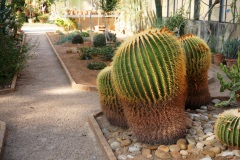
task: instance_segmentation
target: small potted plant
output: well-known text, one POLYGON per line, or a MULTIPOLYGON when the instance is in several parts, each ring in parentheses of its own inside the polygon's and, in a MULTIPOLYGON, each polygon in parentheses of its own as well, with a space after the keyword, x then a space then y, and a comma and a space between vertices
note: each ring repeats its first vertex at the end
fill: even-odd
POLYGON ((38 17, 38 18, 40 22, 40 23, 44 23, 48 20, 49 16, 48 14, 43 14, 39 16, 38 17))
POLYGON ((236 101, 240 102, 240 51, 238 54, 238 58, 237 60, 238 62, 237 67, 234 63, 229 70, 225 64, 224 66, 221 62, 220 67, 221 69, 225 74, 228 78, 228 80, 224 79, 220 73, 217 73, 217 77, 219 80, 221 85, 220 92, 224 92, 227 88, 230 92, 230 96, 229 100, 221 102, 215 105, 218 106, 226 106, 231 104, 235 102, 236 101))
POLYGON ((221 64, 219 63, 223 63, 224 59, 224 55, 216 49, 217 43, 217 39, 213 36, 211 34, 209 41, 209 43, 208 44, 212 54, 213 54, 213 63, 218 66, 221 64))
POLYGON ((240 40, 237 39, 239 38, 235 38, 231 40, 229 39, 227 39, 223 46, 223 53, 225 56, 226 61, 228 69, 229 68, 231 68, 232 64, 238 65, 237 64, 237 62, 238 52, 240 48, 240 40))

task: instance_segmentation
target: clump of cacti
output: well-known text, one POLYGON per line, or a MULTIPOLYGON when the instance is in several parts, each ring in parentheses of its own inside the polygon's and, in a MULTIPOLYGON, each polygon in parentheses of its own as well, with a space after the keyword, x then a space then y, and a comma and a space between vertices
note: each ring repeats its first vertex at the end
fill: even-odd
POLYGON ((189 34, 179 38, 182 43, 184 47, 185 52, 187 73, 188 87, 188 93, 186 105, 186 108, 194 109, 198 108, 203 105, 206 105, 211 102, 211 98, 208 86, 208 69, 210 68, 211 62, 211 53, 209 48, 205 41, 195 35, 189 34))
POLYGON ((230 110, 225 111, 221 114, 220 114, 216 122, 215 121, 215 126, 214 131, 217 138, 218 139, 223 143, 231 147, 240 148, 240 121, 239 123, 240 115, 240 109, 232 109, 230 110))
POLYGON ((119 100, 112 83, 111 75, 112 71, 111 68, 113 67, 106 67, 106 68, 102 70, 99 74, 97 78, 98 89, 100 96, 100 101, 102 109, 102 110, 104 114, 108 120, 110 124, 125 128, 128 126, 127 123, 126 119, 123 112, 123 107, 120 101, 119 100))
POLYGON ((221 69, 225 74, 228 78, 226 79, 225 80, 221 73, 217 73, 217 77, 219 80, 221 85, 220 90, 220 92, 224 92, 226 89, 230 91, 230 96, 228 100, 220 102, 221 103, 214 104, 217 106, 228 106, 232 104, 237 100, 239 101, 240 93, 240 50, 238 54, 237 66, 235 66, 235 64, 232 65, 230 69, 229 70, 225 64, 224 66, 221 62, 220 67, 221 69))
POLYGON ((180 42, 173 34, 166 29, 152 29, 137 34, 123 43, 117 50, 113 60, 112 76, 114 85, 117 93, 123 104, 125 114, 129 124, 139 141, 150 143, 170 144, 174 143, 180 138, 184 137, 186 129, 185 114, 184 112, 186 96, 186 72, 184 54, 180 42))
POLYGON ((104 34, 100 33, 100 34, 95 35, 93 39, 93 46, 95 47, 99 47, 106 46, 106 39, 104 34))

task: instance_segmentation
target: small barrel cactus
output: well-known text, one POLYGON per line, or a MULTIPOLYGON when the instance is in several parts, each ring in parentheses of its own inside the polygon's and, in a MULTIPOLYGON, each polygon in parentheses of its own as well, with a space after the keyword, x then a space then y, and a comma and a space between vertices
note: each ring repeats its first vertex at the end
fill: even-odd
POLYGON ((102 34, 98 34, 94 36, 93 41, 93 46, 96 47, 106 46, 106 40, 105 35, 101 33, 102 34))
POLYGON ((179 38, 184 46, 186 58, 187 77, 188 83, 188 93, 186 105, 186 108, 194 109, 198 108, 203 105, 206 105, 211 102, 211 98, 210 93, 208 87, 208 69, 210 68, 211 62, 211 53, 209 48, 205 41, 198 37, 191 34, 189 34, 179 38))
POLYGON ((111 68, 113 67, 106 67, 106 68, 102 70, 99 74, 97 78, 98 90, 100 95, 100 99, 102 110, 108 120, 110 124, 121 127, 125 128, 128 126, 127 123, 126 119, 123 112, 123 108, 113 87, 111 76, 111 68))
POLYGON ((118 95, 124 105, 124 112, 129 124, 139 141, 150 143, 173 144, 180 138, 184 137, 186 126, 184 108, 185 108, 186 92, 186 68, 183 50, 178 39, 172 33, 165 29, 157 29, 147 30, 136 35, 124 42, 117 50, 113 60, 112 77, 115 88, 118 95))
POLYGON ((82 36, 81 35, 77 35, 75 36, 74 36, 72 40, 72 44, 80 44, 84 43, 84 40, 82 36))
POLYGON ((215 126, 214 131, 217 138, 218 139, 223 143, 229 146, 230 147, 234 147, 238 149, 240 149, 240 121, 239 123, 240 117, 240 109, 233 109, 225 111, 221 114, 220 114, 216 122, 215 121, 215 126))

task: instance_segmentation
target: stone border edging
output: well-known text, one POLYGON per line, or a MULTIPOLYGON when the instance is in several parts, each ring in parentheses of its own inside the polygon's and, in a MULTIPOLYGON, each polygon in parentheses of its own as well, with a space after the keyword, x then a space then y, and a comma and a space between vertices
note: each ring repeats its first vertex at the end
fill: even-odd
POLYGON ((13 92, 16 88, 17 79, 17 75, 14 75, 13 79, 12 80, 11 87, 9 88, 4 89, 0 90, 0 95, 3 94, 10 93, 8 92, 13 92))
POLYGON ((58 53, 54 47, 47 33, 45 34, 52 48, 58 59, 66 74, 68 78, 70 84, 72 88, 77 89, 88 91, 97 91, 97 87, 95 86, 85 85, 81 84, 77 84, 73 79, 70 73, 64 63, 60 57, 58 53))
POLYGON ((107 141, 102 133, 102 132, 95 118, 96 117, 104 113, 100 112, 99 113, 89 116, 88 120, 91 127, 97 139, 100 144, 101 148, 103 151, 106 157, 110 160, 117 160, 117 159, 109 145, 107 141))
POLYGON ((4 146, 6 139, 6 123, 1 121, 0 121, 0 160, 2 160, 4 150, 4 146))

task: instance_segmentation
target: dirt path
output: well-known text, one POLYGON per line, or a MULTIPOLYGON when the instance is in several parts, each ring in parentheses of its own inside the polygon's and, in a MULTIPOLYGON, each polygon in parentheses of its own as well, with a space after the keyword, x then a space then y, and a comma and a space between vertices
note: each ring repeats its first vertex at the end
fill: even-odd
POLYGON ((65 74, 51 48, 44 33, 32 33, 27 35, 27 38, 33 38, 28 42, 33 43, 37 38, 39 43, 40 42, 38 47, 30 51, 35 57, 28 61, 28 66, 23 72, 18 80, 16 92, 5 95, 0 95, 0 121, 6 122, 8 130, 7 144, 5 145, 4 160, 96 160, 103 160, 105 159, 87 121, 87 117, 91 114, 95 113, 100 110, 99 98, 97 92, 93 92, 77 91, 70 88, 65 74))

